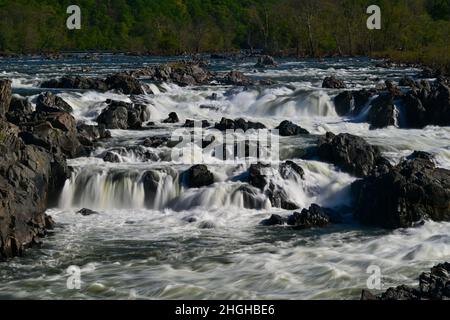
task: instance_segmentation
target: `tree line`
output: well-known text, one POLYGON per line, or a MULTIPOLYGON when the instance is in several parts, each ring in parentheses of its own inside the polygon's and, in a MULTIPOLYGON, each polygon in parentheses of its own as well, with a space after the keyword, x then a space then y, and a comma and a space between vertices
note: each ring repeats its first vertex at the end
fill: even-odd
POLYGON ((262 49, 271 53, 280 53, 301 56, 320 56, 332 54, 347 55, 361 55, 384 54, 425 58, 429 57, 449 57, 450 19, 450 0, 150 0, 76 0, 82 11, 82 30, 70 30, 66 29, 67 7, 75 2, 71 0, 0 0, 0 52, 25 52, 71 50, 100 50, 146 52, 154 54, 172 54, 231 51, 241 49, 262 49), (380 6, 382 15, 382 30, 367 30, 367 7, 374 4, 380 6))

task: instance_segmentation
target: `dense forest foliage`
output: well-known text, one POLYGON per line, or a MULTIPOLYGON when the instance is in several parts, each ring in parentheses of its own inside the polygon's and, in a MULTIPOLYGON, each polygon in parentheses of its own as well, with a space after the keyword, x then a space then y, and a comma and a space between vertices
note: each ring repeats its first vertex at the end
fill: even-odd
POLYGON ((168 54, 227 51, 238 49, 263 49, 269 52, 283 52, 301 56, 316 56, 330 54, 370 54, 383 52, 392 55, 402 55, 425 59, 432 57, 449 58, 450 20, 450 0, 76 0, 0 0, 0 52, 15 52, 69 50, 101 50, 144 51, 156 54, 168 54), (366 29, 367 7, 373 4, 380 5, 382 12, 382 30, 370 30, 366 29), (82 30, 71 30, 66 29, 67 7, 72 4, 78 4, 82 11, 82 30))

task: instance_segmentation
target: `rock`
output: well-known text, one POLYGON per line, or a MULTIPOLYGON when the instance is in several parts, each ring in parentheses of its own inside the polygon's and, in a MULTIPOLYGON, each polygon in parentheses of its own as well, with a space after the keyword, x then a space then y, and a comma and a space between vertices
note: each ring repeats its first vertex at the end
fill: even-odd
POLYGON ((206 120, 202 120, 201 122, 199 121, 186 119, 185 124, 184 123, 183 127, 188 128, 194 128, 196 122, 197 122, 199 127, 200 125, 203 128, 207 128, 211 127, 211 124, 206 120))
POLYGON ((0 120, 5 118, 6 113, 9 111, 10 104, 11 100, 12 91, 11 86, 11 81, 9 80, 4 80, 0 79, 0 120))
POLYGON ((345 89, 346 87, 345 83, 341 80, 337 79, 335 76, 331 76, 325 78, 322 85, 322 88, 339 89, 345 89))
POLYGON ((115 153, 111 152, 105 152, 107 153, 103 156, 103 160, 106 162, 115 163, 120 163, 121 161, 120 156, 115 153))
POLYGON ((74 111, 71 106, 58 96, 54 95, 50 92, 46 92, 39 95, 37 99, 36 106, 36 111, 39 112, 49 113, 58 112, 66 112, 70 113, 74 111))
POLYGON ((88 209, 84 208, 75 213, 80 214, 83 216, 85 216, 98 215, 99 213, 95 211, 88 209))
POLYGON ((26 99, 16 96, 12 96, 10 104, 8 114, 7 112, 6 117, 9 122, 19 126, 25 123, 30 121, 31 115, 33 113, 33 109, 31 103, 26 99))
POLYGON ((334 99, 334 101, 336 112, 339 116, 343 116, 349 114, 350 112, 353 108, 353 96, 352 92, 348 91, 344 91, 337 95, 334 99))
POLYGON ((304 170, 298 165, 292 161, 286 161, 280 165, 279 171, 282 178, 286 180, 295 180, 295 174, 299 177, 304 180, 304 170))
POLYGON ((261 224, 261 225, 266 226, 270 226, 283 225, 287 223, 287 218, 285 218, 275 214, 272 214, 270 218, 262 221, 261 224))
POLYGON ((107 101, 108 105, 102 112, 97 119, 97 123, 104 125, 106 129, 121 129, 125 130, 130 129, 138 129, 142 128, 142 123, 148 120, 150 116, 146 106, 138 104, 132 104, 124 102, 118 101, 107 101))
POLYGON ((220 82, 225 85, 240 86, 248 86, 253 84, 253 81, 249 78, 245 76, 242 72, 234 71, 232 71, 228 73, 221 79, 219 79, 220 82))
POLYGON ((422 128, 426 125, 427 119, 427 111, 423 105, 420 99, 411 93, 407 93, 403 100, 405 107, 405 116, 408 128, 422 128))
POLYGON ((393 126, 397 125, 398 121, 397 122, 398 115, 396 109, 394 105, 394 97, 390 94, 382 94, 372 101, 372 102, 368 117, 368 121, 371 125, 371 129, 375 129, 384 128, 389 126, 393 126))
POLYGON ((385 83, 386 88, 390 95, 394 97, 402 96, 403 94, 399 88, 390 80, 386 80, 385 83))
POLYGON ((43 148, 52 153, 59 155, 63 155, 70 158, 73 158, 86 155, 86 150, 81 144, 78 138, 78 132, 76 126, 76 121, 73 116, 65 112, 56 112, 48 114, 37 114, 35 121, 25 124, 21 127, 22 131, 19 134, 20 138, 28 145, 35 145, 43 148))
POLYGON ((124 73, 119 73, 110 76, 106 78, 105 82, 109 90, 115 90, 124 94, 132 94, 139 95, 145 93, 139 80, 131 76, 124 73))
MULTIPOLYGON (((250 185, 259 189, 265 194, 270 201, 273 207, 280 208, 287 210, 293 210, 298 209, 298 205, 290 201, 289 197, 286 192, 283 188, 273 183, 271 177, 277 173, 271 166, 270 164, 257 163, 251 165, 248 171, 248 175, 247 180, 250 185)), ((287 173, 288 172, 287 168, 290 167, 292 171, 296 167, 289 163, 288 163, 281 166, 280 171, 287 173)), ((288 175, 288 179, 293 176, 288 175)), ((291 175, 293 171, 290 172, 291 175)))
POLYGON ((319 158, 323 161, 329 162, 337 166, 342 170, 358 177, 363 177, 377 171, 383 171, 390 167, 389 162, 381 156, 381 153, 378 148, 370 145, 364 139, 350 134, 340 134, 336 136, 332 133, 328 132, 325 136, 319 139, 317 154, 319 158))
POLYGON ((53 227, 53 220, 45 214, 49 202, 58 197, 66 180, 69 176, 69 171, 63 159, 34 145, 26 145, 19 137, 19 128, 0 119, 0 152, 2 156, 0 162, 0 259, 22 255, 27 248, 39 244, 47 231, 53 227))
POLYGON ((389 301, 406 300, 410 301, 419 300, 446 300, 450 299, 450 263, 446 262, 433 267, 430 272, 422 273, 419 277, 419 286, 417 289, 402 285, 395 288, 390 288, 385 292, 380 295, 375 296, 366 290, 364 290, 362 295, 361 300, 380 300, 389 301))
POLYGON ((94 143, 98 141, 103 139, 107 139, 111 138, 111 132, 107 130, 106 130, 104 125, 99 125, 97 126, 91 125, 82 124, 77 126, 78 138, 80 142, 81 143, 85 146, 89 146, 90 147, 94 146, 94 143))
POLYGON ((414 151, 412 154, 407 157, 407 160, 422 159, 427 160, 431 162, 433 161, 433 157, 430 153, 422 151, 414 151))
POLYGON ((174 124, 179 122, 180 121, 178 116, 177 113, 173 112, 171 112, 168 117, 168 118, 163 121, 163 123, 170 124, 174 124))
POLYGON ((436 221, 450 221, 450 171, 442 168, 436 168, 433 162, 423 157, 417 157, 402 162, 381 175, 373 175, 354 182, 351 187, 354 204, 354 215, 362 224, 380 227, 388 229, 405 228, 411 227, 422 220, 429 219, 436 221))
POLYGON ((143 94, 145 93, 139 80, 130 75, 123 73, 119 73, 108 76, 106 79, 91 78, 79 77, 81 76, 70 77, 66 76, 59 79, 52 79, 41 83, 41 88, 57 88, 66 89, 89 90, 94 90, 104 92, 110 90, 114 90, 126 94, 143 94))
POLYGON ((330 218, 322 208, 316 204, 312 204, 309 209, 304 209, 300 212, 294 212, 294 214, 288 218, 288 225, 292 226, 296 229, 305 229, 314 228, 318 227, 319 228, 327 226, 331 223, 330 218))
POLYGON ((208 169, 206 165, 195 165, 185 172, 184 180, 188 188, 199 188, 211 185, 214 183, 214 176, 208 169))
POLYGON ((52 79, 41 83, 41 88, 51 88, 66 89, 89 90, 94 90, 103 92, 109 90, 108 86, 104 80, 96 78, 87 78, 78 76, 70 77, 66 76, 59 79, 52 79))
POLYGON ((169 138, 167 137, 160 137, 156 136, 154 137, 149 137, 144 140, 143 144, 145 147, 152 148, 157 148, 168 142, 169 138))
POLYGON ((267 127, 263 124, 258 122, 255 122, 247 121, 241 118, 236 120, 226 119, 227 118, 222 118, 220 122, 215 124, 215 129, 217 129, 221 131, 232 130, 241 130, 246 131, 252 129, 256 130, 260 129, 264 129, 267 127))
POLYGON ((203 221, 198 225, 199 229, 214 229, 216 227, 214 223, 215 222, 209 221, 203 221))
POLYGON ((279 132, 280 136, 294 136, 302 134, 309 134, 309 132, 301 127, 287 120, 284 120, 276 129, 280 131, 279 132))
POLYGON ((399 81, 399 86, 410 87, 410 88, 414 88, 416 87, 416 83, 415 82, 411 77, 405 76, 399 81))
POLYGON ((450 91, 449 87, 441 83, 436 83, 433 87, 430 93, 427 98, 423 103, 427 111, 427 124, 431 125, 444 126, 450 126, 450 91))
POLYGON ((258 62, 256 63, 255 68, 261 68, 272 67, 276 67, 277 65, 274 58, 270 56, 266 55, 263 56, 258 58, 258 62))

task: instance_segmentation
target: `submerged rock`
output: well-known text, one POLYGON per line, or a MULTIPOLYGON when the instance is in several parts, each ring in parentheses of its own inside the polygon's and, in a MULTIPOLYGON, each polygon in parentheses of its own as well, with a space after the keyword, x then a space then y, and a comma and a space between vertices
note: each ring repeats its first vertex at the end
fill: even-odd
POLYGON ((434 163, 425 157, 415 157, 409 160, 405 160, 382 175, 373 175, 357 181, 352 184, 352 191, 354 202, 354 215, 363 224, 391 229, 410 227, 425 219, 430 219, 436 221, 450 221, 450 170, 435 167, 434 163))
POLYGON ((302 134, 309 134, 309 132, 301 127, 287 120, 284 120, 276 129, 280 131, 279 132, 280 136, 294 136, 302 134))
POLYGON ((381 156, 381 153, 378 148, 367 143, 363 138, 349 134, 340 134, 336 136, 329 131, 325 136, 319 139, 317 151, 318 157, 323 161, 329 162, 337 166, 342 170, 358 177, 364 177, 376 171, 386 171, 390 166, 389 162, 381 156))

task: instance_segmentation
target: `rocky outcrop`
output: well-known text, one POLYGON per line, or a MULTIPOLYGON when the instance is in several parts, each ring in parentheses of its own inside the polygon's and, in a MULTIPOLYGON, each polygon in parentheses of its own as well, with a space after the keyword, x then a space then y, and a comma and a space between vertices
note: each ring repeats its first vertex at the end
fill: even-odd
POLYGON ((0 151, 2 155, 0 163, 0 259, 23 255, 25 248, 41 243, 41 238, 45 236, 47 230, 53 228, 53 220, 45 214, 49 202, 58 195, 69 175, 69 171, 63 158, 35 145, 24 143, 19 137, 20 129, 16 126, 0 119, 0 151))
POLYGON ((195 165, 185 172, 183 176, 183 180, 188 188, 199 188, 211 185, 214 183, 214 175, 208 169, 206 165, 195 165))
POLYGON ((39 95, 37 99, 36 106, 36 111, 39 112, 51 113, 58 112, 66 112, 70 113, 74 111, 71 106, 60 97, 52 94, 51 92, 46 92, 39 95))
POLYGON ((104 125, 100 125, 96 126, 92 125, 81 124, 77 126, 78 138, 81 144, 87 147, 93 147, 95 143, 103 139, 111 138, 111 132, 107 130, 104 125))
POLYGON ((108 105, 97 118, 97 122, 102 125, 104 125, 106 129, 120 129, 124 130, 131 129, 141 129, 144 122, 149 120, 150 115, 145 105, 136 104, 132 104, 120 101, 112 101, 110 100, 106 102, 108 105))
POLYGON ((11 81, 9 80, 4 80, 0 79, 0 119, 4 119, 7 112, 8 112, 10 104, 11 98, 11 91, 12 93, 11 85, 11 81))
POLYGON ((122 73, 117 73, 106 78, 105 82, 109 90, 114 90, 121 93, 126 94, 132 94, 137 95, 144 94, 145 92, 140 81, 133 77, 129 75, 122 73))
POLYGON ((388 93, 389 94, 381 94, 376 98, 372 101, 371 106, 368 117, 368 121, 371 125, 371 129, 375 129, 384 128, 390 126, 394 126, 398 124, 398 114, 394 104, 394 96, 388 93))
POLYGON ((256 130, 260 129, 264 129, 267 127, 263 124, 258 122, 254 122, 243 120, 245 119, 240 118, 236 120, 226 119, 228 118, 222 118, 220 122, 215 124, 215 129, 217 129, 221 131, 232 130, 241 130, 246 131, 252 129, 256 130))
POLYGON ((34 112, 31 103, 27 99, 16 96, 12 96, 11 101, 9 106, 9 110, 6 115, 6 118, 8 122, 15 124, 20 126, 20 125, 29 121, 30 115, 34 112))
POLYGON ((376 93, 372 90, 363 89, 358 91, 344 91, 337 95, 334 99, 335 108, 336 112, 339 116, 343 116, 351 114, 352 115, 356 115, 360 114, 360 113, 370 100, 370 98, 376 93))
POLYGON ((330 76, 325 78, 322 84, 322 88, 337 89, 345 89, 346 87, 345 83, 342 80, 338 79, 334 76, 330 76))
POLYGON ((329 162, 337 166, 342 170, 358 177, 363 177, 375 172, 385 172, 390 166, 389 162, 381 156, 381 153, 378 148, 369 144, 362 138, 349 134, 343 134, 335 135, 329 131, 325 136, 320 138, 318 143, 317 154, 319 158, 323 161, 329 162))
POLYGON ((419 288, 414 288, 404 285, 393 288, 389 288, 386 292, 376 296, 364 289, 361 296, 361 300, 382 300, 386 301, 407 300, 446 300, 450 299, 450 263, 446 262, 433 267, 430 272, 422 273, 419 277, 419 288))
POLYGON ((410 227, 425 219, 430 219, 436 221, 450 221, 450 171, 442 168, 437 168, 432 161, 424 157, 411 157, 380 175, 373 175, 357 181, 352 184, 352 191, 354 202, 354 215, 363 224, 391 229, 410 227))
POLYGON ((258 189, 265 194, 270 201, 273 207, 289 210, 293 210, 298 209, 298 205, 291 201, 285 190, 281 187, 274 183, 271 177, 276 174, 281 175, 283 179, 293 179, 298 180, 304 179, 304 173, 303 169, 292 161, 288 161, 282 164, 281 164, 277 172, 272 168, 270 164, 257 163, 250 166, 248 173, 247 182, 252 186, 258 189))
POLYGON ((41 83, 41 88, 77 89, 80 90, 93 90, 102 92, 112 90, 125 94, 144 94, 145 92, 139 80, 132 76, 124 73, 119 73, 108 76, 106 79, 92 78, 88 78, 77 76, 72 77, 66 76, 59 79, 52 79, 41 83))
POLYGON ((304 209, 300 212, 294 212, 294 214, 288 218, 288 225, 292 226, 296 229, 301 229, 320 228, 324 227, 330 224, 331 220, 324 209, 314 203, 309 209, 304 209))
POLYGON ((52 79, 41 83, 41 88, 69 89, 88 90, 92 90, 104 92, 109 90, 109 87, 103 79, 95 78, 89 78, 78 76, 68 77, 70 76, 65 76, 58 79, 52 79))
POLYGON ((280 131, 279 132, 280 136, 294 136, 302 134, 309 134, 309 132, 305 129, 287 120, 284 120, 276 129, 280 131))
POLYGON ((259 57, 257 62, 255 66, 255 68, 262 69, 268 67, 276 67, 277 65, 276 61, 275 60, 272 56, 266 55, 259 57))

